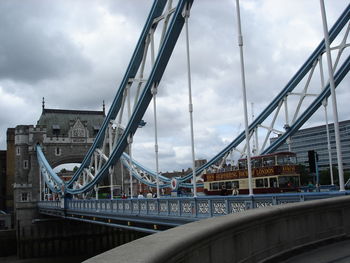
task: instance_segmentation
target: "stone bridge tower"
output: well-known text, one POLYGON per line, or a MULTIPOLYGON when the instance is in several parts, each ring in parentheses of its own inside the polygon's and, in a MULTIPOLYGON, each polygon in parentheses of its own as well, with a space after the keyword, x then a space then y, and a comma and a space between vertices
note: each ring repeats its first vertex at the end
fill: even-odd
MULTIPOLYGON (((86 153, 92 144, 105 118, 104 106, 102 111, 63 110, 57 109, 46 109, 43 101, 42 113, 36 125, 18 125, 15 129, 15 167, 14 190, 14 198, 16 218, 21 220, 21 224, 30 224, 33 218, 36 218, 36 202, 40 200, 39 189, 40 185, 39 178, 40 173, 36 155, 35 146, 38 142, 41 144, 45 155, 52 168, 67 163, 81 163, 86 153)), ((115 170, 117 172, 118 166, 115 170)))

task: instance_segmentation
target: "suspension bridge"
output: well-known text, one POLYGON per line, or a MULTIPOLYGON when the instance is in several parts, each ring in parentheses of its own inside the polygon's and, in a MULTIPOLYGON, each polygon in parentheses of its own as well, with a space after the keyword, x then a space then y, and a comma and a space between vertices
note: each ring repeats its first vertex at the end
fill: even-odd
MULTIPOLYGON (((123 78, 108 112, 90 148, 87 152, 80 166, 69 181, 65 182, 56 174, 45 156, 45 149, 38 140, 36 147, 37 160, 40 168, 40 182, 38 204, 40 213, 53 216, 151 233, 162 231, 176 226, 206 218, 230 214, 250 209, 290 203, 321 199, 345 195, 343 173, 339 173, 340 191, 314 192, 254 195, 251 191, 249 195, 229 196, 199 196, 197 190, 203 186, 203 176, 210 170, 219 170, 232 160, 231 156, 235 154, 249 159, 252 152, 249 145, 254 139, 254 155, 262 155, 273 153, 284 143, 290 141, 294 135, 320 108, 324 108, 327 121, 328 98, 334 95, 332 89, 337 87, 348 74, 350 67, 349 46, 348 37, 350 29, 350 4, 326 33, 326 40, 322 40, 293 76, 268 105, 237 137, 202 166, 195 167, 193 129, 191 125, 193 167, 189 173, 182 177, 166 178, 159 170, 157 128, 157 94, 165 69, 171 61, 171 56, 182 31, 186 36, 186 53, 189 93, 189 111, 191 122, 193 109, 191 89, 191 73, 188 24, 193 0, 165 1, 154 2, 123 78), (152 169, 143 165, 133 158, 133 140, 137 133, 146 111, 149 107, 153 107, 155 132, 155 158, 156 168, 152 169), (130 195, 128 199, 113 199, 113 177, 118 161, 122 164, 122 169, 127 170, 130 176, 130 195), (133 183, 134 179, 157 192, 157 198, 137 200, 133 183), (181 187, 191 189, 192 196, 182 197, 161 197, 161 189, 177 189, 181 187), (99 184, 108 177, 110 182, 111 199, 98 199, 99 184), (48 201, 43 198, 46 189, 59 196, 59 200, 48 201), (277 139, 269 141, 273 134, 279 134, 277 139), (325 67, 328 62, 330 70, 325 67)), ((241 37, 238 46, 244 46, 241 37)))

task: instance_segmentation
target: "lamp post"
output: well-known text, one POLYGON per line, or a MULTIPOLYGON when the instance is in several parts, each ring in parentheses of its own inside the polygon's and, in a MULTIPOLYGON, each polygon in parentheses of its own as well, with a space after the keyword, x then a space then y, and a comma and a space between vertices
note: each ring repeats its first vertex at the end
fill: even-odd
POLYGON ((240 51, 241 77, 242 85, 243 101, 244 113, 245 131, 246 145, 247 157, 248 173, 249 195, 253 195, 252 182, 251 158, 250 151, 249 132, 248 121, 247 104, 246 93, 245 72, 244 67, 243 46, 243 38, 241 28, 240 9, 239 4, 239 0, 236 0, 237 23, 238 31, 238 43, 240 51))

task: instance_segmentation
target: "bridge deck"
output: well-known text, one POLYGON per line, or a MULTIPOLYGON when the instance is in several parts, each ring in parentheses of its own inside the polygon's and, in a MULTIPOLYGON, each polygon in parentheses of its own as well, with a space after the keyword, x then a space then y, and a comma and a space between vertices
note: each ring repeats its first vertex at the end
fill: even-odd
POLYGON ((206 218, 225 215, 239 212, 251 209, 298 202, 335 197, 348 194, 349 192, 306 192, 304 193, 274 194, 247 196, 249 195, 231 196, 206 196, 194 198, 181 197, 177 198, 141 199, 119 199, 109 200, 105 199, 95 200, 96 199, 82 200, 63 199, 60 201, 43 201, 38 203, 40 213, 48 215, 62 217, 73 220, 76 220, 122 228, 131 229, 138 231, 153 233, 171 228, 180 225, 206 218))

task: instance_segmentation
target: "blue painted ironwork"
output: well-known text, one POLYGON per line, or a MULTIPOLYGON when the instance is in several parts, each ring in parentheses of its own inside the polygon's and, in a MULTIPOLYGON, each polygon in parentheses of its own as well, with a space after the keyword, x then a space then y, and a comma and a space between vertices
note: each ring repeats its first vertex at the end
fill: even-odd
MULTIPOLYGON (((180 0, 177 6, 164 40, 160 48, 159 54, 156 60, 148 80, 132 115, 123 133, 108 160, 103 166, 94 179, 85 185, 80 189, 72 189, 71 187, 88 164, 93 153, 101 143, 107 128, 109 121, 115 118, 120 108, 123 93, 127 85, 130 78, 134 78, 140 65, 147 35, 151 27, 155 26, 152 21, 161 14, 167 1, 158 0, 154 2, 150 13, 126 73, 115 97, 110 110, 99 132, 93 145, 88 152, 82 164, 71 180, 66 186, 66 192, 73 194, 79 194, 91 190, 95 184, 99 183, 108 172, 109 168, 121 157, 126 146, 128 137, 134 134, 152 98, 151 88, 160 82, 165 69, 183 26, 184 20, 182 13, 185 5, 192 5, 193 0, 180 0)), ((285 87, 260 115, 257 117, 249 127, 249 131, 251 131, 263 122, 277 108, 279 104, 288 93, 292 91, 310 70, 319 57, 325 51, 324 41, 322 41, 304 64, 292 78, 285 87)), ((271 152, 281 144, 285 139, 293 134, 316 110, 320 106, 320 102, 325 98, 329 96, 329 87, 326 87, 318 97, 296 121, 287 132, 267 148, 264 153, 271 152)), ((227 153, 239 145, 245 138, 245 134, 241 133, 235 140, 226 147, 207 163, 196 170, 196 174, 200 174, 204 169, 208 168, 222 158, 227 153)), ((348 22, 350 18, 350 3, 329 32, 330 42, 334 40, 342 29, 348 22)), ((348 57, 335 76, 336 86, 341 81, 348 72, 350 66, 348 57)), ((192 178, 192 172, 186 176, 178 179, 181 183, 192 178)), ((188 204, 183 211, 190 209, 192 205, 188 204)), ((53 180, 57 180, 56 176, 52 176, 53 180)), ((214 203, 214 207, 222 206, 214 203)), ((202 202, 202 210, 205 206, 202 202)), ((43 165, 48 169, 47 164, 43 165)), ((61 184, 58 180, 56 184, 61 184)))
MULTIPOLYGON (((326 88, 322 90, 321 94, 317 97, 314 101, 303 113, 289 129, 266 149, 262 154, 270 153, 274 151, 290 136, 297 132, 300 127, 311 117, 322 104, 323 100, 331 95, 330 85, 328 84, 326 88)), ((335 75, 334 77, 336 88, 350 70, 350 57, 349 55, 335 75)))
MULTIPOLYGON (((321 54, 325 52, 325 44, 323 39, 321 42, 302 66, 287 84, 283 89, 272 101, 265 109, 249 126, 249 133, 253 130, 266 119, 270 116, 270 115, 278 106, 285 96, 293 90, 305 76, 310 70, 321 54)), ((208 168, 220 160, 225 154, 229 152, 240 144, 245 138, 245 134, 243 131, 238 137, 234 139, 231 143, 205 164, 197 169, 196 170, 196 174, 200 174, 204 170, 208 168)), ((330 30, 329 33, 330 44, 337 37, 339 33, 343 28, 349 22, 350 18, 350 3, 330 30)), ((309 118, 305 118, 306 116, 310 117, 310 114, 304 114, 304 119, 298 118, 298 128, 309 118)), ((338 84, 344 78, 343 74, 339 74, 340 69, 338 72, 338 84)), ((283 136, 284 140, 294 133, 297 129, 292 129, 294 130, 288 132, 288 136, 283 136)), ((192 172, 186 176, 181 179, 183 180, 189 180, 192 176, 192 172)), ((272 150, 278 147, 272 147, 272 144, 269 149, 263 152, 268 153, 274 151, 272 150)), ((350 70, 346 64, 344 70, 344 64, 342 65, 343 72, 347 72, 350 70)), ((318 102, 313 102, 312 109, 317 109, 318 102)), ((283 142, 280 140, 276 140, 274 145, 279 145, 283 142)), ((329 84, 326 90, 327 90, 327 98, 329 95, 329 84)))
MULTIPOLYGON (((145 46, 147 36, 151 27, 154 26, 153 22, 155 18, 161 15, 166 3, 166 0, 153 1, 154 2, 149 15, 138 42, 126 72, 111 106, 111 107, 97 135, 93 144, 87 153, 81 165, 77 171, 76 171, 71 180, 67 183, 67 187, 70 187, 78 178, 85 168, 89 165, 90 159, 96 148, 100 146, 102 142, 107 128, 110 121, 116 117, 119 110, 121 106, 121 103, 124 91, 130 78, 135 78, 137 72, 142 60, 143 53, 145 46)), ((96 179, 100 179, 99 175, 96 179)), ((67 189, 68 193, 70 191, 67 189)))
MULTIPOLYGON (((129 135, 133 135, 137 129, 140 122, 152 98, 151 89, 153 85, 159 83, 161 79, 176 43, 184 23, 184 19, 181 13, 186 5, 192 6, 193 0, 181 0, 178 4, 175 12, 164 40, 162 43, 158 56, 149 78, 132 115, 122 135, 115 148, 109 157, 108 161, 104 165, 92 181, 83 186, 81 189, 74 189, 68 188, 66 191, 71 194, 77 194, 91 190, 95 184, 99 183, 109 171, 109 167, 115 163, 119 159, 127 145, 127 140, 129 135)), ((122 96, 122 92, 124 89, 130 76, 124 77, 123 85, 119 88, 117 97, 118 99, 118 105, 120 106, 122 96)), ((71 186, 88 163, 85 158, 82 166, 75 174, 72 179, 67 186, 71 186)), ((116 116, 119 107, 112 107, 106 119, 108 119, 107 123, 100 129, 106 130, 108 121, 111 119, 111 116, 116 116)), ((145 28, 149 30, 152 20, 148 19, 147 23, 145 28)), ((95 148, 92 147, 89 151, 90 157, 95 148)), ((96 140, 100 141, 102 137, 102 133, 96 140)), ((163 1, 157 1, 154 3, 161 2, 165 2, 163 1)), ((151 15, 154 19, 157 16, 151 15)), ((155 12, 151 12, 152 15, 155 12)), ((161 15, 158 12, 157 15, 161 15)))
MULTIPOLYGON (((141 177, 137 172, 132 169, 132 173, 135 178, 142 183, 150 187, 152 187, 156 188, 156 183, 148 181, 141 177)), ((150 169, 149 169, 137 162, 138 161, 132 160, 134 166, 135 166, 142 171, 148 172, 147 173, 147 174, 154 178, 157 176, 155 172, 150 169)), ((163 183, 158 187, 163 188, 171 188, 171 179, 161 175, 158 176, 163 183)), ((129 155, 124 152, 122 155, 121 159, 123 164, 129 171, 130 167, 130 160, 129 155)), ((193 188, 193 185, 190 183, 180 182, 178 187, 193 188)), ((197 187, 203 187, 203 183, 197 183, 197 187)))
POLYGON ((40 171, 47 185, 50 189, 52 192, 57 193, 61 191, 62 186, 64 186, 64 183, 58 175, 56 174, 48 163, 44 155, 40 146, 41 145, 37 145, 36 149, 37 155, 37 159, 40 167, 40 171))
POLYGON ((315 200, 335 197, 350 194, 350 191, 340 192, 309 192, 295 193, 273 194, 265 194, 250 196, 246 195, 232 196, 200 196, 196 198, 185 198, 133 199, 116 199, 112 200, 106 199, 95 200, 95 199, 79 200, 66 199, 63 206, 61 201, 42 201, 38 203, 39 211, 43 213, 54 215, 59 215, 66 214, 82 216, 99 217, 107 219, 116 218, 120 220, 135 220, 142 223, 156 222, 159 224, 165 224, 172 227, 181 224, 206 218, 225 215, 240 212, 251 209, 255 209, 277 205, 315 200))

